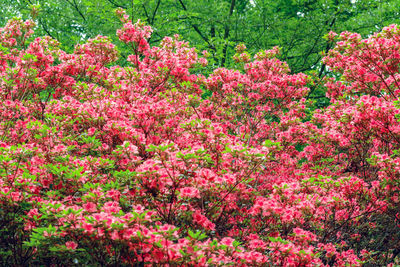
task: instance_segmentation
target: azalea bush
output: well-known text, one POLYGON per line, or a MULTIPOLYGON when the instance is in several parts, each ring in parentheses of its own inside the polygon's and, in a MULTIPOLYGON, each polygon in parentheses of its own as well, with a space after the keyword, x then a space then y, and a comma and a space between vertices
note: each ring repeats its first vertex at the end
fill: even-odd
POLYGON ((0 31, 0 264, 10 266, 46 265, 51 266, 188 266, 331 266, 392 265, 400 263, 400 209, 399 200, 400 178, 400 104, 397 99, 400 92, 400 28, 393 25, 365 40, 353 33, 331 34, 326 37, 337 45, 325 55, 324 62, 333 73, 324 83, 331 104, 323 109, 315 109, 315 103, 308 99, 313 79, 305 74, 291 74, 287 64, 277 59, 278 49, 262 51, 252 57, 241 44, 236 49, 237 69, 218 68, 205 77, 199 70, 207 65, 207 50, 201 53, 177 36, 164 38, 158 47, 147 44, 153 29, 140 21, 132 22, 123 10, 118 10, 122 25, 116 35, 132 50, 126 67, 117 66, 118 50, 108 37, 99 36, 75 48, 71 55, 60 49, 60 44, 48 37, 30 39, 35 25, 33 21, 11 20, 0 31))

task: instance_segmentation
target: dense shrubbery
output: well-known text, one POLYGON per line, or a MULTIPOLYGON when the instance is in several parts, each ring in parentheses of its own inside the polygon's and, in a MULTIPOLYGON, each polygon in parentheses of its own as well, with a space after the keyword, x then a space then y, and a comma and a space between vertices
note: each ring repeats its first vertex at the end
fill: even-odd
POLYGON ((397 101, 400 90, 400 29, 394 25, 365 40, 353 33, 331 34, 327 37, 338 41, 336 47, 323 59, 339 78, 326 79, 327 95, 332 103, 323 110, 313 110, 313 104, 306 99, 312 79, 303 74, 291 75, 286 64, 275 58, 278 49, 257 53, 253 60, 240 45, 235 58, 242 70, 217 69, 209 76, 191 74, 190 70, 207 64, 207 51, 201 56, 177 37, 166 37, 159 47, 150 47, 146 41, 152 30, 141 22, 132 23, 122 10, 118 12, 124 25, 117 34, 132 50, 129 67, 113 66, 119 54, 107 37, 100 36, 76 47, 72 55, 60 50, 56 41, 46 37, 27 42, 34 26, 33 22, 13 19, 0 32, 0 119, 0 257, 2 265, 101 266, 179 265, 308 266, 332 265, 336 266, 385 265, 399 260, 400 236, 399 174, 400 170, 400 124, 397 117, 400 110, 397 101))

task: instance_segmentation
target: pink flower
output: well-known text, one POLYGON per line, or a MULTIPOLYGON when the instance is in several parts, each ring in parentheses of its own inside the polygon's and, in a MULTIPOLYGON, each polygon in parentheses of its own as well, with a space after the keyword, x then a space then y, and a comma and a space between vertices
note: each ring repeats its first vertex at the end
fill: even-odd
POLYGON ((103 208, 106 213, 115 213, 119 212, 120 208, 121 209, 118 202, 114 201, 110 201, 105 203, 104 204, 103 208))
POLYGON ((84 209, 88 212, 95 212, 97 211, 97 207, 95 203, 89 202, 86 203, 82 205, 84 209))
POLYGON ((31 209, 28 213, 27 216, 30 218, 34 218, 32 217, 37 216, 39 215, 38 210, 37 208, 33 208, 35 209, 31 209))
POLYGON ((96 129, 92 127, 88 129, 88 134, 89 136, 93 136, 96 131, 96 129))
POLYGON ((233 243, 235 240, 229 237, 227 237, 223 238, 220 242, 220 244, 230 246, 230 248, 233 244, 233 243))
POLYGON ((65 246, 69 249, 75 250, 77 248, 78 244, 76 242, 72 241, 69 241, 65 243, 65 246))
POLYGON ((120 197, 121 193, 119 191, 112 189, 113 190, 109 190, 106 195, 106 196, 111 198, 115 201, 118 201, 120 197))
POLYGON ((193 187, 185 187, 180 189, 181 197, 196 198, 200 198, 200 193, 198 189, 193 187))
POLYGON ((94 226, 92 224, 84 222, 82 222, 82 228, 85 230, 89 233, 93 233, 94 229, 94 226))
POLYGON ((192 216, 193 216, 193 221, 205 228, 210 230, 214 230, 215 228, 215 224, 210 221, 206 216, 202 215, 199 211, 195 211, 192 216))
POLYGON ((16 202, 21 200, 22 198, 21 192, 13 192, 9 195, 11 195, 11 199, 16 202))

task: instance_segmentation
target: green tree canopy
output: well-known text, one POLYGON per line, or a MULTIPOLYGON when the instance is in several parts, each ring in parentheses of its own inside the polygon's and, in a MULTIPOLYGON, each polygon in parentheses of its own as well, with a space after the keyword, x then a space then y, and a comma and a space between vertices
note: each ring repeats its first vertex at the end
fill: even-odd
MULTIPOLYGON (((281 58, 289 63, 292 72, 308 72, 314 70, 320 78, 327 72, 321 62, 321 53, 332 47, 322 37, 330 31, 355 31, 367 36, 392 23, 399 23, 400 0, 283 0, 133 0, 0 0, 0 6, 3 11, 0 23, 4 24, 11 17, 20 16, 26 19, 35 14, 38 25, 37 36, 49 35, 62 43, 65 49, 71 51, 76 44, 98 35, 115 36, 113 41, 117 41, 115 31, 121 23, 113 12, 117 8, 124 8, 133 19, 141 19, 153 27, 154 33, 150 43, 154 44, 160 41, 163 36, 171 36, 177 33, 200 49, 206 49, 212 53, 211 67, 232 65, 233 48, 239 43, 244 43, 251 53, 277 46, 281 47, 281 58)), ((128 54, 121 51, 123 56, 128 54)))

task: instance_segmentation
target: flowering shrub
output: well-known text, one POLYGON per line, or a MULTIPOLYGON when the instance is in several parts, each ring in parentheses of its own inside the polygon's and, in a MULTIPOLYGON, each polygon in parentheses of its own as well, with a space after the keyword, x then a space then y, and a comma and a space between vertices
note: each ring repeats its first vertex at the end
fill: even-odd
POLYGON ((365 40, 352 33, 330 34, 331 39, 338 38, 337 46, 325 56, 325 62, 337 75, 325 82, 331 105, 322 110, 311 111, 311 102, 307 100, 309 77, 304 74, 291 74, 287 65, 276 58, 279 49, 260 52, 252 60, 244 45, 239 45, 235 59, 243 70, 217 69, 208 76, 190 73, 192 69, 206 65, 208 61, 177 36, 164 38, 158 47, 150 47, 147 41, 153 30, 141 22, 133 23, 122 10, 117 10, 123 24, 117 34, 132 50, 127 67, 114 66, 119 53, 108 37, 99 36, 76 48, 72 55, 62 51, 57 42, 48 37, 28 41, 34 27, 32 21, 12 20, 0 31, 0 243, 0 264, 14 266, 41 265, 149 266, 153 265, 240 266, 358 266, 365 264, 382 265, 398 263, 400 251, 400 208, 399 204, 400 150, 399 95, 400 28, 391 26, 365 40))

